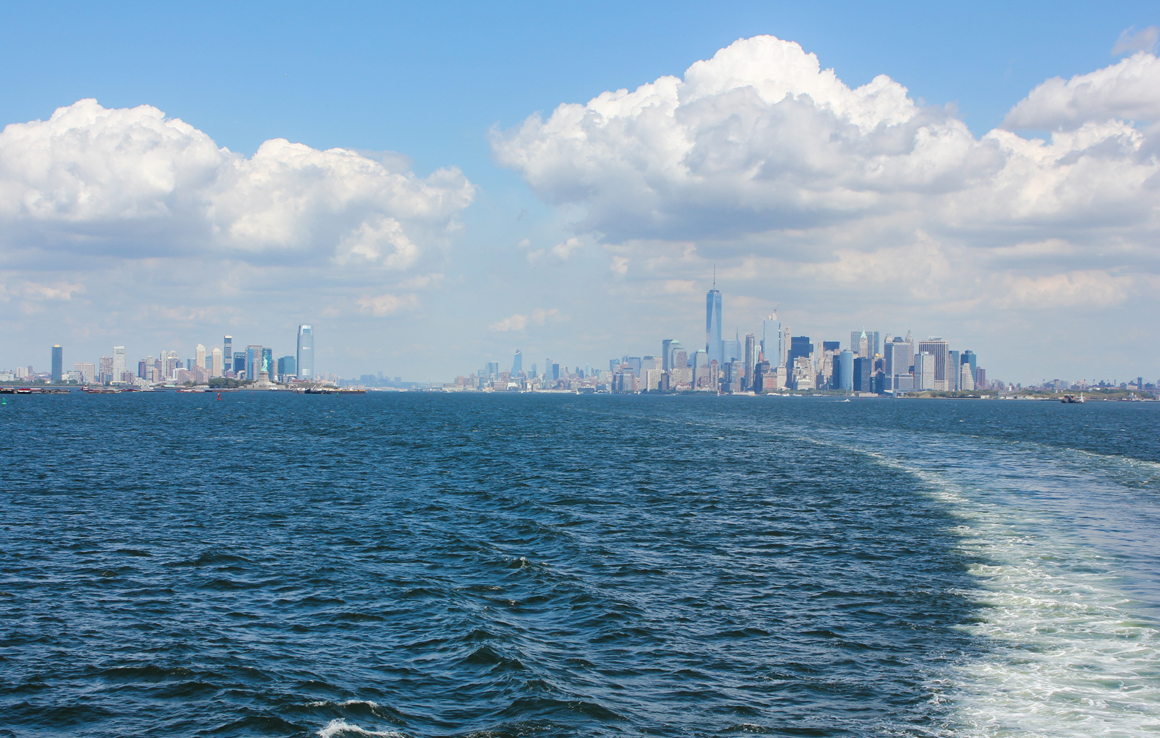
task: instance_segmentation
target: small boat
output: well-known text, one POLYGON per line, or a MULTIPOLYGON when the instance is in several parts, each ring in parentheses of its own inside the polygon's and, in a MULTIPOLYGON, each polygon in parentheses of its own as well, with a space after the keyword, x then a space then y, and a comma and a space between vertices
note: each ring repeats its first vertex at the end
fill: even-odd
POLYGON ((1081 404, 1085 403, 1085 399, 1083 393, 1078 396, 1066 393, 1060 401, 1064 404, 1081 404))

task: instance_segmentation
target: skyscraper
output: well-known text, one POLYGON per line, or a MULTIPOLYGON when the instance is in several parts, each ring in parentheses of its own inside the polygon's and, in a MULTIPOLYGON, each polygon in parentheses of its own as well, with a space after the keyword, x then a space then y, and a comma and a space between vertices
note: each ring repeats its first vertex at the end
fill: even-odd
POLYGON ((522 353, 520 350, 516 350, 513 361, 511 373, 512 378, 517 377, 522 373, 522 353))
POLYGON ((51 382, 56 383, 62 382, 63 377, 63 348, 59 345, 53 345, 51 355, 51 382))
POLYGON ((314 379, 314 346, 312 325, 300 325, 298 329, 297 344, 297 367, 299 379, 310 380, 314 379))
POLYGON ((223 376, 224 370, 222 349, 214 348, 212 352, 211 359, 210 375, 213 377, 219 377, 223 376))
POLYGON ((744 376, 742 382, 743 388, 747 390, 752 389, 754 385, 753 378, 756 365, 758 361, 756 339, 755 335, 751 333, 747 333, 744 340, 744 376))
POLYGON ((205 346, 197 343, 195 351, 195 361, 196 367, 203 370, 206 369, 206 350, 205 346))
POLYGON ((775 367, 781 364, 783 356, 782 343, 782 327, 775 311, 763 320, 761 344, 761 351, 765 360, 775 367))
POLYGON ((671 346, 675 339, 662 339, 662 350, 661 354, 662 360, 662 370, 668 372, 671 368, 671 346))
MULTIPOLYGON (((933 386, 920 388, 944 391, 952 389, 954 382, 948 375, 947 370, 949 344, 941 338, 930 338, 919 342, 918 352, 925 352, 931 355, 933 363, 933 386)), ((920 374, 916 364, 915 372, 916 380, 920 374)), ((958 371, 957 367, 952 370, 952 374, 958 371)))
POLYGON ((722 347, 722 305, 721 294, 715 287, 707 293, 706 302, 706 354, 709 362, 716 360, 719 366, 723 364, 722 347))
POLYGON ((229 335, 224 336, 222 352, 225 362, 227 365, 227 369, 232 368, 229 366, 232 362, 233 353, 232 344, 232 336, 229 335))
POLYGON ((849 350, 843 350, 839 353, 838 362, 838 389, 846 391, 853 391, 854 369, 854 353, 849 350))
POLYGON ((258 379, 258 374, 261 370, 262 356, 262 345, 251 344, 247 346, 245 353, 245 371, 247 380, 254 380, 258 379))
POLYGON ((126 369, 125 346, 115 346, 113 349, 111 382, 116 383, 123 382, 126 369))

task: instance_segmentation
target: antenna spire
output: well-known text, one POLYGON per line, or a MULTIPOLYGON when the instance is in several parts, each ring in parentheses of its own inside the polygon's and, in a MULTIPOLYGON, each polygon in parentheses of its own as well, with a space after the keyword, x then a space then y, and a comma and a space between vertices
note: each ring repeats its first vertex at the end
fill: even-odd
POLYGON ((715 267, 715 263, 714 261, 713 268, 713 289, 715 289, 716 285, 716 278, 715 274, 716 272, 715 267))

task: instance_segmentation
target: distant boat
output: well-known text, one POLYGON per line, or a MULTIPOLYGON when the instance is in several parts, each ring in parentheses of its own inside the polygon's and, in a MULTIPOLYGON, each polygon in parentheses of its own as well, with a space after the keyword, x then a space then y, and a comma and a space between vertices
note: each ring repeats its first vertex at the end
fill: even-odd
POLYGON ((1062 403, 1067 404, 1081 404, 1085 403, 1085 399, 1083 393, 1078 396, 1069 394, 1065 394, 1061 400, 1062 403))

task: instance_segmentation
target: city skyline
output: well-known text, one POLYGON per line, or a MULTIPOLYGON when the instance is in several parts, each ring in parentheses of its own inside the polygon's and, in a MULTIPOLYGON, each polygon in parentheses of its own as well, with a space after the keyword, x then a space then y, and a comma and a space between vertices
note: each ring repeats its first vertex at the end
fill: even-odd
POLYGON ((714 283, 731 301, 718 327, 723 341, 771 341, 760 322, 773 313, 801 334, 839 339, 858 327, 907 326, 915 336, 944 336, 989 358, 989 370, 1013 381, 1160 373, 1159 206, 1155 189, 1160 113, 1160 11, 1146 3, 946 7, 919 14, 906 7, 812 6, 734 2, 711 8, 679 3, 660 15, 640 6, 414 9, 353 2, 337 14, 310 9, 283 15, 258 48, 236 44, 227 30, 267 21, 272 12, 260 4, 205 13, 177 6, 149 13, 99 12, 78 4, 62 15, 31 6, 10 13, 11 43, 0 52, 11 86, 0 106, 0 304, 12 324, 0 364, 40 364, 46 342, 90 361, 123 344, 132 355, 176 350, 183 358, 208 336, 282 337, 306 323, 316 328, 319 368, 345 377, 381 371, 435 383, 484 355, 551 355, 574 365, 670 334, 699 346, 700 299, 714 283), (1074 351, 1075 335, 1101 335, 1099 351, 1074 351), (319 51, 306 59, 292 39, 307 40, 319 51), (436 31, 447 45, 419 44, 436 31))

